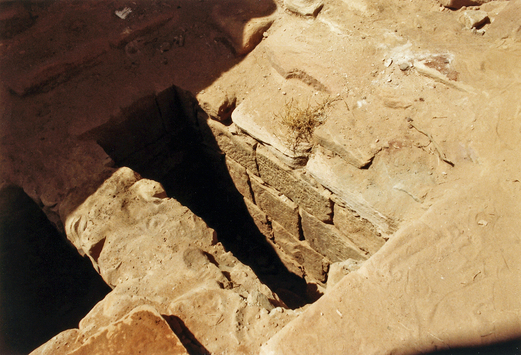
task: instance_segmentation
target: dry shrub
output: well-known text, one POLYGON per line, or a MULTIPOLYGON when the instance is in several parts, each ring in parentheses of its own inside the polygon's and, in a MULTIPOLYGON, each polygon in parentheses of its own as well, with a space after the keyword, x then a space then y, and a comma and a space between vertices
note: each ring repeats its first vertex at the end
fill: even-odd
POLYGON ((328 98, 313 107, 310 103, 304 106, 298 104, 292 99, 284 104, 283 111, 275 117, 280 119, 283 124, 289 128, 291 132, 291 136, 289 140, 292 148, 295 151, 298 145, 302 143, 310 143, 314 129, 323 123, 326 118, 326 109, 334 100, 328 98))

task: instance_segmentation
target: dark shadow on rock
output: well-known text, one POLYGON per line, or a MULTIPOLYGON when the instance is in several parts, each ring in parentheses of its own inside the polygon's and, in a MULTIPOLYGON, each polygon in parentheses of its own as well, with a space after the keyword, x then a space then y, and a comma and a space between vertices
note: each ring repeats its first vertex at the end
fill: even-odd
POLYGON ((171 329, 177 336, 190 355, 207 355, 211 354, 195 337, 192 332, 188 329, 184 323, 179 317, 172 315, 161 315, 166 321, 169 325, 171 329))
POLYGON ((26 354, 61 331, 72 328, 77 328, 79 322, 90 310, 98 302, 111 290, 94 270, 89 259, 83 258, 76 251, 55 229, 38 206, 19 187, 9 186, 0 190, 0 354, 26 354))
POLYGON ((242 262, 252 268, 261 281, 277 293, 290 308, 299 307, 309 302, 306 298, 306 281, 294 274, 289 272, 254 222, 247 209, 242 196, 235 187, 226 167, 223 153, 219 152, 215 141, 209 142, 214 137, 205 136, 203 141, 202 132, 209 132, 205 120, 197 120, 197 114, 200 109, 195 99, 188 92, 172 87, 154 97, 148 97, 138 101, 121 114, 127 117, 120 117, 115 120, 116 124, 101 128, 97 134, 96 140, 113 159, 118 166, 127 166, 147 178, 160 182, 164 187, 168 195, 189 208, 217 232, 218 240, 242 262))
POLYGON ((484 346, 476 346, 454 347, 450 349, 439 350, 427 353, 430 355, 521 355, 521 338, 519 338, 510 340, 484 346))

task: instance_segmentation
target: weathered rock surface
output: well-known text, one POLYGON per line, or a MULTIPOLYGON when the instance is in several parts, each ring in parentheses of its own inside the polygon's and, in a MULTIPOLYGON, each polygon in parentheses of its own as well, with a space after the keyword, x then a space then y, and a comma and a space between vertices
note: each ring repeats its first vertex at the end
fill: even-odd
POLYGON ((212 12, 212 18, 216 23, 227 35, 230 40, 233 47, 238 55, 244 55, 250 52, 263 39, 263 34, 272 24, 275 18, 273 14, 276 10, 275 4, 270 1, 261 2, 249 0, 250 1, 234 1, 226 3, 218 3, 214 5, 212 12))
POLYGON ((122 318, 104 327, 98 327, 97 332, 86 339, 80 340, 84 333, 80 331, 75 332, 71 331, 59 335, 52 339, 45 345, 35 350, 32 354, 72 354, 76 355, 85 354, 127 354, 144 353, 185 355, 189 354, 163 317, 152 306, 138 306, 122 318))
POLYGON ((509 197, 512 185, 476 191, 476 185, 460 186, 460 193, 436 204, 420 219, 398 233, 376 254, 357 271, 347 275, 331 290, 270 340, 262 349, 261 354, 291 354, 303 352, 326 354, 336 354, 346 352, 359 354, 376 353, 418 353, 458 346, 481 345, 509 339, 520 332, 519 316, 511 311, 520 307, 519 290, 520 286, 518 253, 519 247, 514 225, 518 224, 519 201, 509 197), (481 210, 486 204, 493 211, 493 215, 481 210), (498 205, 492 202, 499 194, 502 202, 498 205), (477 223, 482 219, 488 221, 487 225, 477 223))
POLYGON ((332 208, 332 203, 326 190, 321 190, 301 179, 293 171, 283 164, 265 148, 260 145, 257 150, 257 159, 260 176, 264 181, 278 190, 305 209, 309 211, 320 220, 326 221, 331 220, 332 208))
POLYGON ((521 13, 521 1, 517 0, 512 0, 514 1, 509 1, 508 5, 500 12, 494 20, 490 27, 488 34, 489 35, 494 38, 498 38, 502 39, 510 37, 516 41, 520 41, 521 35, 521 27, 518 20, 521 13))
POLYGON ((283 124, 282 111, 275 111, 274 108, 280 108, 291 102, 287 95, 295 96, 300 94, 309 99, 314 93, 305 86, 286 83, 284 86, 278 81, 273 80, 258 88, 233 111, 232 116, 232 120, 239 128, 271 149, 273 153, 277 155, 288 165, 292 167, 297 167, 305 165, 309 152, 310 146, 308 142, 300 142, 293 148, 292 132, 283 124), (258 106, 259 99, 265 103, 261 106, 258 106))
POLYGON ((275 220, 297 239, 299 239, 300 232, 298 206, 284 195, 280 195, 276 190, 264 185, 262 181, 254 176, 252 176, 251 179, 255 202, 258 206, 275 220))
MULTIPOLYGON (((168 198, 159 183, 141 178, 138 174, 127 168, 120 168, 105 183, 72 213, 64 217, 67 234, 75 246, 89 257, 95 267, 113 291, 91 311, 81 323, 76 348, 70 350, 80 353, 108 351, 113 354, 120 339, 138 337, 155 339, 157 332, 166 334, 171 332, 163 319, 178 318, 200 343, 200 347, 214 353, 254 353, 259 345, 259 332, 275 332, 278 327, 266 326, 276 318, 280 327, 295 316, 289 311, 282 313, 270 313, 276 306, 284 306, 283 302, 255 277, 253 271, 239 262, 216 241, 215 233, 202 220, 176 201, 168 198), (146 320, 152 316, 137 316, 140 304, 156 308, 158 313, 152 322, 157 328, 151 329, 146 320), (217 342, 211 334, 229 334, 217 342), (125 324, 138 321, 137 327, 126 328, 125 324)), ((176 351, 175 335, 164 338, 165 344, 155 343, 159 352, 176 351)))
POLYGON ((461 17, 460 18, 460 22, 465 25, 466 28, 470 29, 475 28, 479 28, 490 20, 486 11, 476 10, 474 11, 464 11, 461 17))
POLYGON ((327 285, 329 291, 330 290, 347 275, 352 272, 356 271, 363 265, 363 261, 352 259, 348 259, 341 262, 337 262, 330 265, 329 270, 328 277, 328 281, 327 285))
MULTIPOLYGON (((478 31, 469 31, 457 21, 463 11, 452 11, 433 2, 381 0, 325 1, 315 18, 279 11, 272 1, 135 2, 127 19, 116 17, 117 3, 103 1, 82 4, 60 0, 47 7, 33 6, 29 12, 36 20, 31 27, 1 42, 0 135, 0 181, 21 185, 58 226, 64 220, 70 239, 92 262, 114 290, 87 315, 77 329, 66 330, 40 349, 51 355, 60 347, 68 353, 91 346, 108 346, 103 332, 114 331, 114 341, 127 332, 126 324, 138 313, 158 322, 158 331, 174 347, 174 333, 189 353, 257 353, 263 341, 263 354, 326 353, 414 353, 468 345, 480 345, 520 337, 519 270, 519 144, 521 140, 518 1, 484 3, 479 7, 491 20, 478 31), (116 170, 109 154, 135 152, 132 164, 149 161, 159 168, 184 158, 176 149, 186 136, 181 133, 169 141, 153 141, 185 121, 157 121, 171 98, 163 93, 174 84, 198 97, 203 108, 185 102, 181 114, 199 119, 192 123, 229 172, 258 225, 290 271, 316 283, 317 291, 339 279, 338 267, 354 249, 365 264, 332 285, 318 302, 297 312, 283 309, 276 295, 260 283, 252 271, 224 250, 205 223, 174 200, 166 198, 161 186, 128 170, 116 170), (277 119, 292 100, 305 106, 330 100, 330 109, 310 140, 293 150, 294 133, 277 119), (281 193, 299 207, 301 232, 296 239, 294 218, 283 225, 274 218, 281 193), (121 115, 145 98, 149 98, 150 115, 121 115), (254 178, 268 198, 256 205, 254 178), (132 116, 127 126, 118 119, 132 116), (327 275, 331 262, 339 261, 327 275)), ((445 1, 445 7, 475 6, 482 2, 445 1)), ((319 2, 285 1, 301 6, 319 2)))
POLYGON ((370 254, 371 255, 375 253, 382 247, 386 240, 379 235, 372 224, 347 208, 341 206, 339 202, 336 202, 334 208, 333 222, 336 228, 339 230, 357 245, 362 250, 370 254))
POLYGON ((324 255, 333 262, 339 262, 351 258, 357 260, 365 259, 365 253, 359 249, 356 245, 332 225, 320 221, 302 209, 301 213, 302 217, 302 225, 304 237, 309 243, 312 248, 321 254, 324 255))

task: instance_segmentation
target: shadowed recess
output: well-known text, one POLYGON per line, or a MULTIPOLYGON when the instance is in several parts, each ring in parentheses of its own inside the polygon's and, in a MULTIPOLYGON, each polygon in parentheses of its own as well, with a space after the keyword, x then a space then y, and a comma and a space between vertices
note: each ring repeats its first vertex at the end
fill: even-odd
POLYGON ((8 186, 0 190, 0 354, 26 354, 61 331, 72 328, 77 328, 79 322, 90 310, 98 302, 111 290, 94 270, 89 259, 82 258, 77 252, 53 226, 36 203, 27 196, 20 187, 8 186))
POLYGON ((209 130, 204 119, 197 119, 198 104, 190 94, 174 86, 158 94, 138 100, 132 105, 122 111, 122 117, 116 117, 113 121, 96 132, 91 132, 95 139, 119 166, 127 166, 146 178, 160 182, 164 187, 168 195, 189 208, 217 232, 218 240, 243 263, 251 267, 262 282, 275 291, 290 308, 296 308, 313 301, 306 296, 306 281, 294 274, 289 272, 255 224, 246 207, 242 196, 235 187, 226 167, 224 155, 214 150, 217 145, 213 141, 212 148, 208 147, 208 136, 204 146, 201 134, 209 130))

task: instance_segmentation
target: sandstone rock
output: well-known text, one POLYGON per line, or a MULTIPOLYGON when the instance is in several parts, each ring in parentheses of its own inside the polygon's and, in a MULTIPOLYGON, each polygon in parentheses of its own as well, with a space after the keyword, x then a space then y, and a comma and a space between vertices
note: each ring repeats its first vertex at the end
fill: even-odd
POLYGON ((377 1, 357 0, 343 0, 342 3, 344 4, 352 11, 363 16, 368 17, 375 14, 382 9, 377 8, 381 6, 377 1))
POLYGON ((486 3, 480 6, 480 10, 487 12, 489 19, 490 17, 490 22, 492 23, 495 19, 502 11, 511 1, 509 0, 496 0, 498 1, 494 1, 486 3))
POLYGON ((19 2, 6 2, 1 4, 0 11, 0 38, 4 39, 7 38, 11 38, 16 35, 22 32, 34 24, 34 19, 23 3, 19 2))
MULTIPOLYGON (((341 92, 345 88, 346 78, 358 69, 353 65, 357 62, 357 57, 345 44, 337 34, 346 35, 351 30, 341 31, 336 29, 336 23, 331 25, 335 30, 329 30, 321 21, 328 21, 321 15, 319 21, 305 22, 295 17, 285 19, 283 24, 272 29, 270 36, 263 41, 262 48, 272 67, 285 79, 295 79, 308 86, 315 92, 325 95, 341 92), (338 57, 329 56, 324 54, 334 49, 338 57), (333 74, 330 68, 335 68, 333 74)), ((374 49, 368 42, 362 51, 371 53, 374 49)), ((345 13, 339 13, 339 17, 346 16, 345 13)))
POLYGON ((274 18, 271 14, 277 9, 272 2, 256 2, 251 0, 246 2, 231 1, 221 4, 215 5, 212 11, 212 17, 215 22, 228 37, 233 47, 238 55, 245 55, 255 48, 262 39, 264 32, 272 25, 274 18))
POLYGON ((267 52, 268 57, 273 68, 285 79, 297 79, 308 85, 312 88, 319 91, 326 92, 326 93, 330 91, 313 73, 314 69, 308 69, 308 65, 306 65, 305 61, 300 55, 296 55, 297 51, 295 50, 291 51, 288 55, 281 54, 276 46, 280 46, 280 43, 270 43, 267 52))
POLYGON ((387 148, 378 153, 370 169, 364 170, 357 169, 347 163, 339 157, 332 156, 322 149, 316 149, 305 169, 318 181, 343 200, 346 206, 374 225, 379 232, 389 234, 393 232, 404 211, 408 213, 420 213, 419 206, 426 197, 430 189, 434 187, 437 176, 431 172, 438 163, 436 157, 416 148, 403 146, 399 148, 387 148), (410 162, 412 155, 416 156, 413 169, 410 162))
MULTIPOLYGON (((309 172, 343 192, 350 209, 359 202, 359 214, 381 213, 390 233, 394 231, 391 221, 403 227, 359 270, 348 275, 317 304, 309 306, 292 325, 273 337, 274 333, 296 314, 282 309, 267 310, 277 297, 261 286, 252 271, 227 255, 200 221, 187 210, 158 194, 151 183, 141 182, 125 198, 112 201, 109 194, 98 199, 113 202, 113 209, 88 209, 77 223, 90 234, 77 237, 115 290, 78 330, 94 336, 100 323, 104 327, 118 322, 142 302, 153 305, 179 336, 191 332, 211 353, 258 353, 258 345, 270 338, 265 352, 293 354, 392 353, 423 353, 448 348, 485 344, 519 336, 519 237, 519 148, 519 76, 518 13, 510 11, 508 27, 479 37, 463 33, 451 11, 436 11, 417 2, 400 2, 356 0, 328 1, 315 22, 282 13, 253 54, 241 62, 230 60, 228 48, 222 45, 222 32, 232 44, 232 35, 210 28, 211 16, 207 8, 219 3, 224 17, 244 9, 243 4, 273 5, 273 1, 183 1, 181 10, 163 1, 129 5, 141 7, 125 25, 101 4, 88 14, 90 26, 74 34, 62 27, 70 21, 53 15, 72 12, 59 1, 39 12, 37 26, 47 17, 58 25, 18 34, 14 41, 4 41, 1 59, 7 85, 26 78, 42 65, 46 54, 78 48, 87 35, 110 37, 108 52, 84 65, 70 66, 62 76, 44 75, 30 85, 20 84, 18 92, 46 92, 20 99, 3 92, 0 96, 2 110, 0 180, 11 176, 49 209, 62 210, 64 194, 83 203, 85 180, 95 187, 100 182, 99 167, 104 164, 85 142, 64 143, 72 132, 89 131, 125 102, 174 83, 198 93, 225 72, 234 91, 245 97, 271 79, 291 99, 284 85, 290 82, 309 86, 310 90, 340 94, 355 114, 359 131, 339 140, 339 146, 350 138, 357 141, 349 149, 367 151, 366 136, 383 143, 366 167, 336 174, 334 164, 319 164, 311 158, 309 172), (123 64, 123 46, 141 36, 138 14, 162 13, 169 5, 176 14, 166 30, 150 33, 148 49, 155 52, 172 30, 186 31, 186 45, 157 55, 168 58, 168 67, 159 65, 163 58, 152 56, 137 67, 123 64), (476 151, 471 159, 457 161, 453 168, 438 160, 432 144, 420 132, 395 129, 390 122, 403 122, 406 109, 452 158, 459 146, 476 151), (408 41, 418 56, 418 70, 398 71, 399 59, 388 55, 386 45, 408 41), (422 62, 422 54, 435 51, 452 52, 456 59, 447 74, 422 62), (391 88, 394 92, 379 111, 378 88, 391 88), (396 65, 381 67, 382 55, 393 58, 396 65), (41 39, 52 39, 59 45, 49 46, 41 39), (393 131, 382 137, 380 131, 393 131)), ((237 48, 242 48, 244 23, 265 13, 244 17, 241 25, 228 25, 237 36, 237 48)), ((273 105, 266 94, 251 97, 251 111, 273 105)), ((283 181, 293 189, 305 175, 292 170, 293 181, 282 168, 283 181)), ((274 240, 293 240, 291 234, 279 232, 273 221, 274 240)), ((334 156, 332 145, 327 155, 345 168, 346 161, 334 156)), ((65 343, 77 336, 74 329, 61 337, 65 343)), ((81 4, 72 17, 89 10, 90 4, 81 4)), ((74 211, 82 203, 70 203, 63 210, 74 211)), ((324 192, 311 181, 303 180, 316 191, 324 192)), ((307 242, 295 241, 288 250, 307 242)), ((252 167, 257 163, 253 144, 252 167)), ((290 166, 279 154, 278 162, 290 166)), ((64 222, 70 212, 62 212, 64 222)))
POLYGON ((440 68, 432 65, 430 59, 424 60, 414 60, 414 67, 417 72, 425 76, 433 79, 452 88, 468 93, 474 93, 475 89, 468 85, 457 81, 457 73, 453 71, 448 71, 440 70, 440 68))
POLYGON ((316 17, 324 5, 322 0, 284 0, 284 6, 290 11, 298 14, 302 16, 311 16, 316 17))
POLYGON ((463 6, 477 6, 488 2, 492 0, 438 0, 439 3, 444 6, 449 8, 456 9, 460 8, 463 6))
POLYGON ((229 157, 255 174, 258 174, 258 170, 255 156, 255 151, 257 144, 253 139, 247 139, 248 137, 239 136, 233 135, 227 127, 220 123, 210 119, 206 120, 206 122, 214 136, 205 139, 215 139, 216 142, 220 150, 227 154, 229 157))
POLYGON ((260 176, 264 181, 288 197, 302 208, 308 211, 322 221, 330 221, 332 212, 332 203, 327 194, 323 189, 322 191, 303 180, 290 169, 279 162, 266 148, 259 146, 257 150, 257 159, 260 176))
POLYGON ((279 223, 291 234, 298 240, 300 233, 300 227, 298 210, 298 206, 284 195, 282 195, 274 189, 265 185, 261 179, 251 176, 251 185, 254 196, 254 200, 257 206, 261 208, 271 219, 279 223))
POLYGON ((274 241, 281 249, 301 266, 303 267, 307 282, 315 280, 322 282, 326 281, 329 264, 329 260, 321 254, 320 254, 310 247, 308 241, 300 241, 293 236, 278 223, 274 221, 272 223, 274 237, 274 241))
POLYGON ((349 167, 337 159, 331 159, 318 151, 311 159, 306 168, 308 172, 324 186, 340 197, 346 204, 350 208, 375 225, 382 231, 390 231, 392 223, 390 219, 379 212, 370 207, 360 194, 351 194, 344 184, 351 185, 349 177, 353 177, 359 174, 355 170, 351 171, 349 167))
MULTIPOLYGON (((88 224, 88 219, 83 216, 90 214, 81 210, 77 210, 61 218, 65 219, 65 230, 68 238, 81 254, 89 256, 95 268, 99 270, 97 259, 105 240, 104 234, 93 234, 83 233, 87 230, 88 224)), ((98 194, 116 197, 121 195, 127 189, 140 179, 139 175, 130 169, 122 169, 112 176, 111 181, 98 189, 98 194)), ((99 205, 96 197, 89 197, 83 205, 83 209, 88 211, 94 209, 99 205)), ((109 202, 104 208, 108 211, 112 210, 114 204, 109 202)))
POLYGON ((332 225, 323 223, 305 211, 301 209, 302 225, 304 239, 308 241, 311 247, 321 254, 325 256, 333 262, 343 261, 349 258, 360 260, 364 260, 366 257, 364 252, 363 252, 336 228, 332 225))
MULTIPOLYGON (((483 273, 476 265, 493 268, 508 264, 510 269, 521 264, 518 255, 521 249, 512 227, 512 221, 519 227, 520 221, 517 216, 518 201, 509 196, 509 189, 493 187, 483 190, 471 185, 464 187, 460 185, 460 191, 432 206, 422 218, 410 224, 393 236, 380 251, 364 263, 360 269, 347 275, 315 303, 305 310, 301 316, 272 338, 261 349, 261 355, 307 353, 336 354, 348 352, 356 354, 404 352, 425 353, 462 346, 467 347, 483 346, 510 339, 512 332, 519 333, 519 315, 506 315, 521 306, 521 299, 517 297, 521 283, 518 272, 483 273), (468 220, 480 219, 480 211, 488 202, 494 205, 489 212, 503 216, 495 220, 494 231, 487 231, 476 223, 469 225, 468 220), (505 331, 485 343, 483 335, 492 331, 491 319, 502 324, 505 331), (494 299, 495 307, 487 307, 483 299, 494 299), (500 194, 500 203, 491 202, 500 194), (404 295, 414 295, 415 303, 404 295), (447 332, 448 329, 466 329, 462 331, 447 332), (432 263, 433 254, 439 259, 432 263)), ((515 353, 518 340, 510 349, 515 353)))
POLYGON ((271 223, 266 213, 264 213, 261 209, 248 199, 244 199, 247 208, 255 223, 259 230, 266 238, 271 239, 273 235, 272 229, 271 227, 271 223))
POLYGON ((275 244, 273 240, 268 241, 277 255, 284 266, 288 271, 301 278, 305 278, 305 272, 303 266, 298 263, 294 258, 283 249, 282 245, 275 244))
POLYGON ((350 122, 352 113, 346 107, 343 101, 335 104, 324 124, 320 126, 315 130, 313 138, 315 142, 337 154, 348 163, 357 168, 362 168, 368 166, 371 162, 376 154, 381 148, 374 143, 375 139, 373 135, 368 134, 365 130, 357 129, 354 123, 350 122))
POLYGON ((210 88, 198 93, 196 97, 202 109, 211 117, 219 121, 225 121, 230 118, 232 111, 235 109, 236 97, 232 96, 218 88, 211 87, 210 88))
POLYGON ((233 181, 235 186, 241 195, 248 199, 253 201, 253 196, 251 191, 250 182, 250 178, 245 167, 244 167, 227 156, 226 156, 225 160, 228 171, 233 181))
MULTIPOLYGON (((258 339, 273 333, 295 315, 289 311, 279 317, 269 316, 266 311, 274 306, 284 306, 283 302, 264 285, 259 280, 250 268, 242 264, 217 243, 215 233, 199 218, 175 200, 167 198, 161 184, 143 178, 128 168, 121 168, 66 218, 67 233, 77 248, 85 251, 104 279, 114 290, 80 322, 80 331, 87 338, 94 336, 104 327, 116 322, 138 306, 145 305, 152 306, 162 315, 181 320, 190 331, 183 335, 192 334, 207 351, 221 353, 225 350, 236 352, 239 347, 255 353, 259 346, 258 339), (216 342, 214 336, 208 337, 209 327, 217 334, 228 334, 216 342), (249 307, 244 300, 249 298, 249 307)), ((264 218, 264 224, 258 224, 262 231, 269 235, 271 226, 265 214, 246 198, 246 204, 257 222, 261 221, 255 214, 264 218)))
POLYGON ((30 355, 71 354, 77 355, 84 354, 125 354, 144 353, 165 354, 188 354, 186 349, 167 323, 154 307, 143 305, 135 308, 120 318, 106 325, 101 325, 93 332, 86 332, 81 329, 67 330, 57 335, 47 343, 34 350, 30 355))
POLYGON ((341 207, 337 202, 334 206, 333 222, 336 228, 349 238, 356 245, 362 250, 369 253, 371 255, 377 252, 382 247, 385 242, 385 240, 377 235, 375 228, 371 223, 356 216, 354 212, 346 208, 341 207))
POLYGON ((490 37, 502 39, 510 37, 517 41, 521 41, 521 26, 519 23, 519 19, 521 15, 521 1, 517 0, 509 1, 508 5, 499 13, 492 23, 487 31, 487 33, 490 37))
POLYGON ((70 354, 70 351, 74 350, 76 344, 75 343, 79 335, 79 329, 70 329, 62 332, 58 334, 42 345, 36 349, 31 352, 31 355, 45 355, 49 354, 58 355, 66 355, 70 354))
POLYGON ((166 354, 189 354, 179 339, 172 331, 167 323, 155 309, 149 306, 140 306, 131 311, 128 315, 104 328, 99 329, 97 333, 84 340, 83 344, 69 354, 74 355, 89 354, 124 354, 143 353, 166 354))
POLYGON ((364 263, 359 260, 352 259, 348 259, 341 262, 337 262, 330 265, 328 275, 327 290, 330 290, 348 274, 355 271, 359 269, 364 263))
MULTIPOLYGON (((258 87, 252 92, 247 97, 232 113, 232 121, 242 130, 252 137, 274 150, 278 151, 278 156, 283 156, 282 160, 289 166, 296 168, 305 165, 309 154, 310 147, 309 142, 296 142, 293 138, 293 133, 288 126, 284 125, 283 121, 282 112, 274 111, 275 108, 282 108, 289 102, 287 96, 280 93, 276 82, 270 81, 263 86, 258 87), (263 106, 258 106, 259 101, 265 102, 263 106)), ((291 83, 286 83, 282 87, 287 94, 292 96, 300 94, 306 97, 311 97, 312 91, 308 88, 304 86, 291 83)))
POLYGON ((18 95, 23 96, 31 93, 47 91, 63 82, 67 81, 78 73, 82 67, 86 67, 91 65, 102 55, 109 49, 109 44, 106 39, 100 39, 92 42, 83 44, 75 48, 74 50, 61 53, 58 57, 48 61, 28 70, 18 73, 9 73, 5 78, 10 89, 18 95))
POLYGON ((467 29, 478 28, 490 21, 487 12, 479 10, 475 10, 473 11, 464 11, 459 19, 460 21, 467 29))

